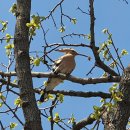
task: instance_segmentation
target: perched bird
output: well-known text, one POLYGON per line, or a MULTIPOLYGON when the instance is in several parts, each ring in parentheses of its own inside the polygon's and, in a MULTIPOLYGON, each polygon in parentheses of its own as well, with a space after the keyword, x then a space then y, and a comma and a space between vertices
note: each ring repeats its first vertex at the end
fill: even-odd
MULTIPOLYGON (((70 48, 64 48, 62 49, 56 50, 56 51, 65 53, 65 55, 61 56, 59 59, 54 62, 53 71, 56 74, 61 73, 66 75, 70 75, 71 73, 74 69, 76 65, 75 60, 75 56, 79 55, 87 57, 88 59, 91 58, 87 56, 82 54, 77 53, 74 49, 70 48)), ((44 102, 47 98, 49 93, 49 91, 53 90, 54 88, 62 82, 63 82, 63 80, 59 78, 48 78, 48 82, 47 80, 46 85, 44 91, 45 92, 41 95, 40 100, 40 102, 44 102)))

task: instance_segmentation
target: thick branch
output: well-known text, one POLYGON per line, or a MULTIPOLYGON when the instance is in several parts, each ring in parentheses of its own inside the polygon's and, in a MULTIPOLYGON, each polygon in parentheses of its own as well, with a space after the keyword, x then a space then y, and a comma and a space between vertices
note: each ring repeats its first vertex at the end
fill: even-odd
POLYGON ((79 92, 75 91, 64 91, 58 90, 54 90, 49 93, 54 94, 55 94, 59 93, 67 96, 71 96, 82 97, 86 98, 91 97, 96 97, 107 98, 111 98, 111 94, 107 93, 99 92, 85 92, 77 91, 79 92))
MULTIPOLYGON (((56 75, 56 74, 48 72, 32 72, 32 77, 43 78, 57 77, 62 79, 70 81, 76 83, 83 84, 81 85, 90 84, 104 83, 119 82, 120 82, 120 76, 112 76, 108 77, 94 78, 81 78, 70 75, 69 77, 64 76, 66 75, 60 74, 56 75)), ((0 71, 0 75, 5 77, 16 76, 16 72, 5 72, 5 73, 0 71)))

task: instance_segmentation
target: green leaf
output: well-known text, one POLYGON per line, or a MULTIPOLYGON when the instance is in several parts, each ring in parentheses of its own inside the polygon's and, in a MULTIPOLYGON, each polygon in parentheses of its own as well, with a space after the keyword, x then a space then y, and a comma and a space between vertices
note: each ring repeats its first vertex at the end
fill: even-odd
POLYGON ((14 48, 14 44, 7 44, 5 47, 5 49, 13 49, 14 48))
POLYGON ((29 32, 30 36, 35 36, 36 35, 35 31, 37 30, 35 29, 40 29, 40 25, 41 21, 45 20, 46 18, 43 16, 32 15, 31 17, 33 18, 31 19, 30 23, 26 23, 26 26, 29 27, 29 32))
POLYGON ((92 114, 89 116, 93 119, 95 119, 95 115, 93 114, 92 114))
POLYGON ((3 26, 1 31, 4 32, 5 32, 5 31, 7 28, 8 21, 5 21, 5 22, 1 20, 0 21, 0 22, 3 26))
POLYGON ((113 83, 113 85, 111 86, 118 87, 119 84, 117 83, 113 83))
POLYGON ((107 77, 108 75, 107 71, 106 73, 105 71, 102 76, 103 77, 107 77))
POLYGON ((111 68, 115 68, 116 64, 117 63, 113 62, 109 65, 111 68))
POLYGON ((17 83, 17 81, 19 80, 15 79, 14 78, 13 83, 17 83))
POLYGON ((75 24, 77 23, 77 19, 76 18, 72 18, 71 21, 74 25, 75 24))
POLYGON ((112 44, 112 40, 110 39, 108 40, 107 41, 107 45, 111 45, 112 44))
POLYGON ((124 55, 122 56, 127 55, 128 55, 128 51, 124 49, 121 51, 121 55, 124 55))
POLYGON ((46 88, 48 86, 48 82, 46 81, 45 80, 43 84, 46 88))
POLYGON ((130 125, 130 121, 128 121, 128 125, 130 125))
POLYGON ((37 101, 38 106, 40 106, 42 103, 43 102, 37 101))
POLYGON ((103 57, 107 59, 107 57, 109 50, 104 50, 103 53, 103 57))
POLYGON ((43 16, 40 17, 41 21, 45 20, 47 19, 43 16))
POLYGON ((114 86, 109 88, 109 92, 112 93, 118 88, 114 86))
POLYGON ((15 16, 16 16, 17 10, 17 6, 15 2, 10 9, 9 12, 10 12, 15 16))
POLYGON ((116 95, 114 98, 114 100, 118 102, 122 101, 122 98, 116 95))
POLYGON ((52 121, 52 117, 50 116, 48 117, 48 121, 52 122, 50 121, 52 121))
POLYGON ((9 43, 11 38, 13 37, 9 34, 6 34, 6 42, 9 43))
POLYGON ((22 101, 19 96, 14 102, 14 105, 18 105, 16 106, 21 107, 22 105, 22 101))
POLYGON ((40 58, 36 58, 33 62, 33 63, 35 66, 39 66, 40 64, 40 58))
POLYGON ((0 102, 0 107, 2 107, 3 103, 4 102, 0 102))
POLYGON ((0 91, 0 98, 1 100, 5 100, 6 99, 4 95, 3 97, 3 95, 0 91))
POLYGON ((30 36, 35 36, 36 35, 35 30, 36 32, 36 27, 30 27, 29 32, 30 36))
POLYGON ((37 27, 39 25, 40 21, 40 17, 38 16, 33 15, 32 18, 31 23, 33 23, 33 25, 37 27))
POLYGON ((26 26, 30 28, 31 27, 34 25, 31 23, 26 23, 26 26))
POLYGON ((64 100, 64 95, 63 94, 59 94, 58 92, 57 96, 58 94, 58 100, 62 103, 64 100))
POLYGON ((108 29, 106 28, 101 31, 105 34, 109 33, 108 32, 108 29))
POLYGON ((104 103, 106 101, 103 97, 100 101, 102 103, 104 103))
POLYGON ((69 118, 68 123, 74 124, 75 122, 75 118, 73 114, 72 113, 70 120, 69 118))
POLYGON ((48 99, 54 100, 54 96, 52 94, 48 94, 48 99))
POLYGON ((9 56, 10 56, 11 53, 10 49, 6 49, 6 55, 9 56))
POLYGON ((10 130, 14 129, 18 124, 17 123, 11 122, 9 128, 10 126, 10 130))
POLYGON ((60 122, 60 118, 58 113, 55 113, 54 121, 57 123, 60 122))
POLYGON ((89 40, 91 40, 91 35, 89 33, 87 36, 88 41, 89 40))
POLYGON ((100 110, 100 107, 96 106, 93 106, 93 109, 96 111, 100 110))
POLYGON ((62 34, 65 30, 65 27, 63 26, 61 26, 59 30, 62 34))
POLYGON ((112 38, 112 34, 109 34, 108 36, 108 40, 111 40, 112 38))

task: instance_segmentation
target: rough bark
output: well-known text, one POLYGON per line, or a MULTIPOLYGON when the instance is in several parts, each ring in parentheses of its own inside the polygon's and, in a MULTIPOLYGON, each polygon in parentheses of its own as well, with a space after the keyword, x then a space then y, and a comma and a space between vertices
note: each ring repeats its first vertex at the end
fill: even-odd
POLYGON ((119 88, 123 95, 122 101, 118 102, 117 107, 115 108, 110 112, 106 112, 104 113, 102 119, 103 117, 104 129, 107 130, 126 130, 126 125, 127 125, 130 114, 130 65, 125 69, 120 82, 120 88, 119 88))
POLYGON ((24 130, 42 130, 40 114, 40 112, 37 106, 34 92, 33 91, 33 86, 31 72, 30 67, 29 48, 29 30, 26 25, 26 23, 30 22, 30 16, 31 4, 31 0, 17 0, 17 18, 15 30, 14 41, 14 51, 16 63, 16 70, 18 81, 18 85, 20 89, 20 98, 21 98, 23 102, 22 107, 25 120, 25 123, 24 130))

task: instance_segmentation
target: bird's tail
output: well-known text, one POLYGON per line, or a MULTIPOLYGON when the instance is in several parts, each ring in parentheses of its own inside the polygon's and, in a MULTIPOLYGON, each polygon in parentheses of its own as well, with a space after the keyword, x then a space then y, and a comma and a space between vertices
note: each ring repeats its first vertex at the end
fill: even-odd
POLYGON ((44 93, 42 94, 40 98, 40 102, 42 102, 46 101, 47 98, 48 100, 48 95, 50 91, 54 89, 56 86, 62 82, 63 82, 63 80, 58 78, 51 78, 47 81, 46 86, 44 90, 44 93))
POLYGON ((48 97, 48 93, 43 93, 40 98, 40 102, 42 102, 46 101, 46 100, 48 97))

